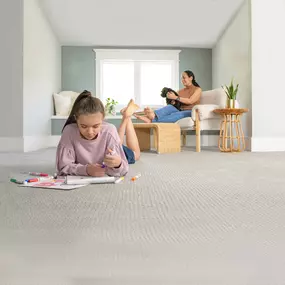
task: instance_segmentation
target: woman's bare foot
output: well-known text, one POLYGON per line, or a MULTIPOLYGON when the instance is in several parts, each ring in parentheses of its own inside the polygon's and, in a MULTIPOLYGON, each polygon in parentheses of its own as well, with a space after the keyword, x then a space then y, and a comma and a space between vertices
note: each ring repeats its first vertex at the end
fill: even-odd
POLYGON ((148 117, 144 116, 139 116, 141 115, 134 114, 135 117, 140 120, 146 123, 151 123, 151 121, 148 117))
POLYGON ((147 118, 148 118, 152 121, 155 117, 155 114, 153 110, 148 107, 146 107, 145 109, 144 107, 144 112, 147 118))

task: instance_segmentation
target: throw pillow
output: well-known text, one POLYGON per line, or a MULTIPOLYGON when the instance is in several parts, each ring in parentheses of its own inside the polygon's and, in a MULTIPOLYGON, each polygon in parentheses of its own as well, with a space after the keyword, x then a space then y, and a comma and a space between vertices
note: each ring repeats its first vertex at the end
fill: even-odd
POLYGON ((55 107, 56 116, 68 116, 70 112, 72 105, 72 98, 68 96, 64 96, 60 94, 54 93, 53 95, 55 107))

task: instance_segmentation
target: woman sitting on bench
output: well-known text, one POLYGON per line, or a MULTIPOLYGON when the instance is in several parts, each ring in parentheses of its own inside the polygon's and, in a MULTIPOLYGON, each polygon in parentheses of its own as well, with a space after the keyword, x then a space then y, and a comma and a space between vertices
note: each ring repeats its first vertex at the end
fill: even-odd
POLYGON ((141 120, 146 123, 157 122, 173 123, 181 119, 186 117, 190 117, 191 115, 192 108, 196 105, 200 103, 200 99, 202 90, 197 82, 196 83, 194 72, 187 70, 182 73, 182 83, 185 87, 177 92, 179 96, 176 95, 172 92, 168 92, 167 98, 172 100, 172 105, 168 105, 155 111, 154 111, 148 107, 143 110, 145 115, 141 116, 137 114, 133 114, 137 119, 141 120), (173 106, 176 100, 181 101, 181 108, 180 110, 173 106))

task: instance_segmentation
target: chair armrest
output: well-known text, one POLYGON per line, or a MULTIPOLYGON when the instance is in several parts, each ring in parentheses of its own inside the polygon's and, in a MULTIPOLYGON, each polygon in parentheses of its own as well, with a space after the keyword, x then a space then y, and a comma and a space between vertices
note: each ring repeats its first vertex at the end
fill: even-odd
POLYGON ((192 108, 192 112, 191 116, 194 122, 196 119, 196 110, 198 110, 200 120, 213 119, 219 119, 220 117, 219 115, 213 112, 213 110, 220 108, 220 106, 215 104, 199 104, 201 105, 196 105, 192 108))

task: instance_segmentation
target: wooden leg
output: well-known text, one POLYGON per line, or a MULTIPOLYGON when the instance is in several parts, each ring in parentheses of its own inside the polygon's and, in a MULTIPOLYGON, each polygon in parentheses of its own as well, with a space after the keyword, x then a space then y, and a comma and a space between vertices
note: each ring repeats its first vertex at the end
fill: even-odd
POLYGON ((235 136, 237 143, 237 149, 240 149, 241 145, 240 137, 238 136, 240 136, 239 131, 238 116, 239 115, 235 115, 235 136))
POLYGON ((223 145, 224 151, 227 151, 228 149, 228 115, 224 114, 225 125, 224 128, 224 136, 223 145))
POLYGON ((200 152, 201 150, 201 145, 200 141, 201 135, 200 126, 200 122, 198 110, 196 110, 196 122, 195 120, 196 125, 195 130, 196 128, 196 152, 200 152))
POLYGON ((228 132, 228 118, 226 114, 223 115, 223 121, 222 119, 220 130, 219 143, 219 147, 222 152, 228 152, 229 150, 227 146, 228 144, 228 137, 229 139, 228 132))
POLYGON ((173 153, 180 152, 181 150, 181 130, 179 125, 177 124, 170 124, 162 123, 160 124, 156 124, 158 125, 153 128, 154 139, 157 150, 157 153, 173 153))
POLYGON ((234 145, 233 139, 232 126, 232 121, 233 115, 229 115, 229 123, 230 133, 229 137, 230 143, 230 150, 233 151, 234 145))
POLYGON ((238 151, 244 151, 245 149, 245 142, 244 135, 241 122, 240 119, 240 115, 237 115, 237 123, 239 131, 239 138, 238 138, 240 142, 240 148, 238 148, 238 151))
POLYGON ((144 129, 137 128, 135 129, 137 137, 139 142, 140 150, 142 151, 146 150, 150 150, 151 145, 150 144, 150 129, 151 128, 147 129, 148 128, 144 129))
POLYGON ((224 131, 225 123, 223 119, 221 121, 220 128, 220 132, 219 139, 218 143, 220 151, 221 151, 225 150, 223 148, 223 143, 224 137, 223 139, 224 133, 224 131))
POLYGON ((182 131, 182 145, 185 146, 186 146, 186 139, 187 131, 182 131))
POLYGON ((159 136, 159 132, 158 128, 155 128, 154 126, 153 131, 153 136, 154 144, 154 148, 157 152, 158 154, 160 151, 159 136))

